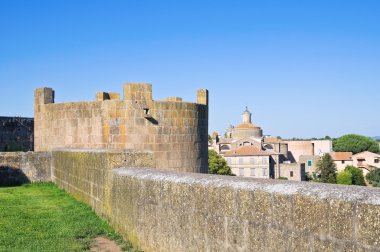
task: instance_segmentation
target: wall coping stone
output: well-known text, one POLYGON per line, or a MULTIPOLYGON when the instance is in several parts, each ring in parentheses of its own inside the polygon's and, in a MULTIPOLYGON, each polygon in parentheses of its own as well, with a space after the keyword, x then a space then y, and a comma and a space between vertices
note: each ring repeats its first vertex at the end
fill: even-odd
POLYGON ((121 150, 115 149, 89 149, 63 148, 58 148, 56 149, 55 149, 51 152, 72 152, 91 153, 132 153, 136 154, 140 153, 153 154, 153 151, 148 151, 144 150, 142 151, 131 149, 125 149, 121 150))
POLYGON ((119 176, 128 176, 135 177, 142 180, 150 180, 168 182, 192 185, 196 185, 216 187, 222 188, 223 187, 233 188, 235 190, 240 190, 255 191, 259 190, 274 194, 291 195, 298 195, 320 199, 328 199, 380 206, 380 188, 340 185, 309 182, 288 181, 278 180, 259 179, 239 177, 194 173, 185 173, 147 168, 117 168, 112 171, 119 176))

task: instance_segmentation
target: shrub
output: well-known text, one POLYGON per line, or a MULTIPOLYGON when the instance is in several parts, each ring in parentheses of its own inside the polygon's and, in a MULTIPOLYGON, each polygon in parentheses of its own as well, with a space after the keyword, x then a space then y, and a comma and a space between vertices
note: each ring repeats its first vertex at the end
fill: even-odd
POLYGON ((336 177, 337 183, 338 184, 351 185, 352 183, 352 175, 350 171, 342 171, 338 173, 336 177))
POLYGON ((234 176, 234 173, 233 175, 231 169, 228 165, 225 159, 221 156, 215 151, 213 150, 209 150, 208 153, 208 171, 210 174, 227 175, 234 176))
POLYGON ((364 186, 366 185, 363 173, 363 170, 355 167, 353 166, 346 166, 345 171, 347 171, 351 173, 352 177, 352 184, 355 185, 364 186))
POLYGON ((380 169, 375 169, 371 171, 366 175, 366 177, 367 181, 375 187, 379 187, 380 185, 380 169))
POLYGON ((288 178, 286 177, 281 177, 281 176, 277 178, 280 180, 288 180, 288 178))

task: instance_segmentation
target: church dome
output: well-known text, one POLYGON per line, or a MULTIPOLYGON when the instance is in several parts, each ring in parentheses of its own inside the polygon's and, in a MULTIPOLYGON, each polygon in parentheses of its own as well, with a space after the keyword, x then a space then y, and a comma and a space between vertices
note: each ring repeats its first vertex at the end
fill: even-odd
POLYGON ((247 107, 246 108, 242 115, 243 117, 243 123, 238 125, 234 128, 232 130, 232 138, 236 139, 240 139, 246 137, 262 138, 263 134, 262 129, 254 124, 252 124, 251 118, 251 114, 247 107))

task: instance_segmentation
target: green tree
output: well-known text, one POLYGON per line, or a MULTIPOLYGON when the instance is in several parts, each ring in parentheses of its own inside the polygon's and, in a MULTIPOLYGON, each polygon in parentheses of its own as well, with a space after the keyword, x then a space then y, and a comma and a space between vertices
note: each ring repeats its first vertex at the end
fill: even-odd
POLYGON ((365 136, 352 134, 348 134, 350 135, 345 135, 333 141, 333 147, 334 151, 341 152, 353 152, 354 154, 359 153, 365 151, 369 151, 375 153, 379 153, 379 145, 377 141, 371 138, 365 136))
POLYGON ((368 173, 367 173, 366 177, 367 181, 375 187, 380 187, 380 169, 373 169, 373 170, 368 173))
POLYGON ((328 154, 324 154, 324 155, 321 160, 318 161, 316 165, 316 170, 319 174, 319 178, 318 180, 319 182, 328 183, 336 183, 336 170, 337 172, 336 165, 333 160, 332 157, 328 154))
POLYGON ((211 136, 208 134, 208 141, 211 145, 213 141, 213 140, 211 136))
POLYGON ((223 157, 219 155, 216 151, 212 150, 209 150, 208 153, 208 171, 210 174, 227 175, 231 175, 233 176, 231 169, 227 164, 227 163, 223 157))
POLYGON ((366 185, 363 173, 363 170, 355 167, 353 166, 348 165, 347 167, 346 165, 345 171, 347 171, 351 173, 352 177, 352 184, 355 185, 364 186, 366 185))
POLYGON ((336 176, 337 184, 351 185, 352 183, 352 175, 350 171, 343 171, 339 172, 336 176))

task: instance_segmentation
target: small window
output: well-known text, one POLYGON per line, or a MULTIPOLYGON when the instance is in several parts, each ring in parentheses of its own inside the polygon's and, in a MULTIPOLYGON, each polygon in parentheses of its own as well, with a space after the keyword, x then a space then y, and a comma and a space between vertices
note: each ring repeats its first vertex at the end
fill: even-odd
POLYGON ((243 158, 239 158, 239 164, 242 165, 243 163, 243 158))
POLYGON ((265 164, 267 164, 267 157, 263 157, 262 159, 262 163, 265 164))
POLYGON ((244 168, 239 168, 239 176, 244 176, 244 168))
POLYGON ((263 174, 262 172, 263 176, 267 176, 267 169, 266 168, 262 168, 263 174))
POLYGON ((374 159, 374 163, 379 163, 379 159, 374 159))
POLYGON ((343 160, 340 162, 343 164, 345 164, 345 161, 343 160))
POLYGON ((308 167, 311 167, 312 165, 312 160, 308 160, 308 167))
POLYGON ((255 159, 254 158, 250 158, 250 164, 255 164, 255 159))
POLYGON ((231 165, 231 158, 227 158, 227 164, 231 165))
POLYGON ((255 168, 250 168, 250 175, 251 177, 255 177, 255 168))
POLYGON ((290 177, 293 177, 294 173, 293 175, 293 171, 290 171, 290 177))

